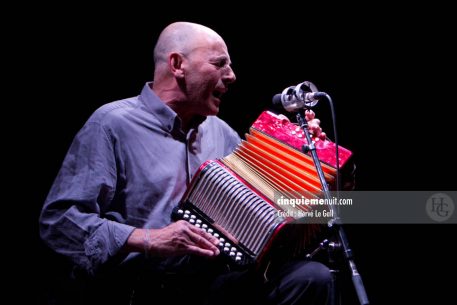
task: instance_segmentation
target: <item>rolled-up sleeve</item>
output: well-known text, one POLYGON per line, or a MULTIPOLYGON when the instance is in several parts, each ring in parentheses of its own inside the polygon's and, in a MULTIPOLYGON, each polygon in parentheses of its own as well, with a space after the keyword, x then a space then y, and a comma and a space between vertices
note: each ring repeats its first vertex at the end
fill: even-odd
POLYGON ((65 158, 60 171, 48 195, 40 216, 40 234, 42 238, 52 249, 68 257, 75 263, 92 274, 101 266, 117 255, 131 233, 135 228, 122 223, 122 216, 117 217, 113 222, 105 212, 110 210, 110 206, 115 195, 115 188, 117 181, 117 168, 113 140, 108 132, 98 123, 88 121, 76 136, 65 158))

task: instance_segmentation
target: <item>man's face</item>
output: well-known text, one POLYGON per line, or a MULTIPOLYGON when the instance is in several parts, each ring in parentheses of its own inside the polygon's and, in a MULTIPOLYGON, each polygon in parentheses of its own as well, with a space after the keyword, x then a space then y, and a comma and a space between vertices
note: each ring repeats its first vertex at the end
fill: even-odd
POLYGON ((206 43, 192 50, 192 52, 185 57, 187 62, 187 68, 185 71, 185 84, 189 105, 196 114, 205 116, 212 115, 217 115, 219 111, 219 106, 221 102, 220 98, 228 89, 228 85, 234 82, 236 78, 234 72, 230 66, 231 62, 225 43, 222 41, 214 41, 211 43, 206 43))

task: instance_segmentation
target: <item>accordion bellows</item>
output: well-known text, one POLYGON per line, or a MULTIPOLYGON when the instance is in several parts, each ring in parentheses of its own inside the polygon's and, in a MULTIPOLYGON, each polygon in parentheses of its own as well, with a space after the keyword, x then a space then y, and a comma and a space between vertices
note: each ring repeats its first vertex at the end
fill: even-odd
MULTIPOLYGON (((278 205, 278 198, 298 198, 317 199, 322 197, 322 188, 312 158, 301 151, 301 146, 307 142, 300 128, 288 121, 266 110, 255 121, 245 139, 230 155, 218 160, 209 160, 203 164, 193 178, 180 204, 173 213, 173 219, 184 219, 219 238, 221 253, 232 263, 242 266, 260 262, 272 246, 274 241, 283 235, 280 231, 287 232, 287 241, 291 246, 286 250, 298 253, 306 247, 306 243, 316 237, 322 225, 313 223, 296 225, 293 230, 286 230, 288 224, 297 223, 301 216, 311 212, 313 206, 305 205, 278 205)), ((316 148, 327 183, 333 184, 335 180, 336 170, 335 143, 326 140, 315 142, 316 148)), ((339 146, 339 167, 343 167, 351 155, 351 151, 339 146)))

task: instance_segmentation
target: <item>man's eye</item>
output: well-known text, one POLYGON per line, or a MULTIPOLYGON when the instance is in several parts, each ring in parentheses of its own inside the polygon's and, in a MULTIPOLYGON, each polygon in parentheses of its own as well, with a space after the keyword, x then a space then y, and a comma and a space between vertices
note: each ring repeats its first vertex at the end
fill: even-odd
POLYGON ((214 65, 221 68, 227 65, 227 62, 225 61, 220 61, 215 63, 214 64, 214 65))

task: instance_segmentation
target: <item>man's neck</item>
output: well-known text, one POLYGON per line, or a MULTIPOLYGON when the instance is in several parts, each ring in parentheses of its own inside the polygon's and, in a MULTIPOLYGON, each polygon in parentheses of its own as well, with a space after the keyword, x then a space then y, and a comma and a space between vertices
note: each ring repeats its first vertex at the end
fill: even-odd
POLYGON ((175 112, 181 121, 181 129, 186 133, 192 128, 197 126, 206 119, 204 117, 196 114, 188 105, 186 98, 182 92, 176 89, 176 87, 172 85, 168 86, 163 85, 159 86, 155 83, 151 84, 151 88, 161 100, 175 112))

